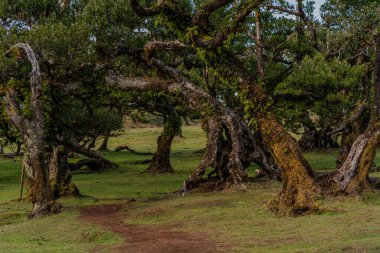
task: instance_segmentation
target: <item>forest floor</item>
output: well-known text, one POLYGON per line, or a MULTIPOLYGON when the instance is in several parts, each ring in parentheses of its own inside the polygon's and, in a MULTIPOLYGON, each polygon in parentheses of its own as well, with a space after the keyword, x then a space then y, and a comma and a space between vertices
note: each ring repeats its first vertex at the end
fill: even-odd
MULTIPOLYGON (((335 210, 321 214, 304 216, 296 218, 275 216, 267 210, 266 203, 275 197, 281 188, 281 183, 264 180, 257 181, 248 185, 246 191, 197 192, 182 196, 170 194, 178 190, 182 182, 201 159, 203 155, 198 151, 205 146, 205 134, 196 126, 184 127, 183 138, 176 138, 173 146, 172 163, 176 171, 172 174, 158 175, 141 174, 148 165, 134 165, 133 162, 140 161, 151 157, 133 155, 127 152, 104 152, 106 157, 119 164, 120 168, 97 174, 75 173, 73 179, 82 193, 82 197, 59 200, 64 206, 64 211, 59 215, 29 220, 26 215, 32 205, 26 200, 18 201, 21 162, 20 158, 0 160, 0 252, 189 252, 380 252, 380 196, 378 192, 359 198, 322 199, 320 204, 335 210)), ((110 148, 122 145, 128 145, 137 151, 154 152, 157 137, 162 129, 157 128, 129 129, 124 135, 111 139, 110 148)), ((337 151, 307 153, 306 157, 314 168, 321 172, 334 168, 337 151)), ((254 165, 249 168, 249 175, 254 175, 254 165)), ((380 165, 380 154, 375 162, 380 165)), ((380 172, 371 174, 380 178, 380 172)))
POLYGON ((95 248, 92 252, 100 252, 104 251, 136 253, 146 252, 163 253, 176 253, 180 252, 185 253, 206 253, 221 252, 228 249, 226 245, 222 245, 208 239, 209 236, 205 234, 178 231, 176 225, 165 226, 126 224, 123 223, 123 218, 128 215, 125 209, 125 204, 121 203, 115 204, 95 205, 81 209, 80 220, 92 224, 98 225, 107 230, 122 236, 125 241, 122 245, 118 245, 111 249, 104 247, 95 248))

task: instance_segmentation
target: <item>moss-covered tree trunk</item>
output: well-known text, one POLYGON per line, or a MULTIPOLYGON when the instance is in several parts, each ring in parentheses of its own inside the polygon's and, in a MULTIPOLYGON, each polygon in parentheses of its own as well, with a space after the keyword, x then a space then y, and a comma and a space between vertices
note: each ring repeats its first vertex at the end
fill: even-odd
POLYGON ((49 179, 54 197, 57 198, 69 196, 79 196, 79 191, 75 184, 72 181, 72 176, 70 170, 69 172, 68 155, 67 150, 63 146, 59 145, 54 147, 50 157, 49 168, 49 179))
POLYGON ((314 174, 309 164, 305 159, 297 142, 276 119, 269 97, 264 91, 261 86, 255 83, 250 74, 246 72, 243 64, 235 57, 231 55, 232 67, 228 70, 228 73, 240 75, 238 84, 240 88, 243 100, 246 106, 246 112, 254 121, 256 126, 262 135, 264 143, 271 153, 276 164, 280 168, 283 182, 283 187, 277 198, 270 203, 271 210, 278 214, 293 215, 297 215, 302 213, 315 211, 318 207, 316 200, 320 195, 320 190, 314 179, 314 174))
POLYGON ((149 167, 144 171, 147 173, 170 173, 174 171, 170 161, 171 148, 172 142, 174 138, 180 131, 180 118, 176 115, 170 115, 168 116, 164 116, 164 129, 161 135, 157 139, 157 149, 153 157, 149 167))
POLYGON ((59 212, 61 208, 60 204, 56 204, 50 186, 48 174, 48 167, 45 158, 44 118, 44 114, 42 104, 42 89, 40 77, 40 70, 39 65, 33 50, 28 44, 19 43, 14 46, 15 50, 20 49, 24 50, 32 66, 32 71, 30 81, 31 94, 30 97, 30 108, 32 114, 30 118, 25 117, 20 110, 20 106, 15 89, 12 87, 6 87, 5 91, 6 95, 6 112, 10 120, 15 126, 19 132, 25 144, 26 148, 23 161, 27 177, 28 184, 31 195, 33 207, 31 214, 32 217, 53 214, 59 212))
POLYGON ((341 136, 341 147, 340 151, 336 160, 336 168, 339 169, 343 164, 346 160, 353 145, 355 141, 360 135, 364 133, 368 124, 362 116, 360 119, 359 119, 351 125, 347 127, 344 131, 341 136))
MULTIPOLYGON (((262 135, 264 143, 270 151, 276 163, 280 168, 284 184, 283 189, 277 200, 272 203, 272 209, 278 213, 295 214, 310 211, 316 208, 315 199, 319 194, 319 189, 314 180, 312 171, 303 156, 301 150, 294 139, 289 135, 282 125, 278 123, 274 115, 274 111, 270 107, 271 101, 260 85, 258 85, 242 62, 232 53, 225 52, 225 57, 215 57, 215 65, 224 66, 220 71, 228 80, 236 81, 251 121, 256 121, 257 128, 262 135)), ((228 1, 213 1, 200 8, 190 22, 192 27, 198 27, 197 34, 193 33, 191 37, 193 44, 209 51, 217 52, 230 33, 237 30, 230 27, 221 30, 211 37, 207 36, 207 40, 203 39, 208 35, 209 16, 222 6, 226 5, 228 1)), ((155 41, 147 44, 145 48, 145 53, 151 65, 184 87, 190 87, 189 83, 180 76, 177 71, 167 66, 153 56, 156 51, 179 49, 185 47, 180 41, 160 42, 155 41)), ((238 143, 242 140, 238 137, 241 129, 237 128, 232 124, 226 124, 228 131, 236 142, 231 145, 232 149, 229 159, 235 168, 245 160, 237 159, 245 147, 238 143)), ((252 11, 260 5, 263 1, 255 1, 238 13, 234 21, 236 22, 233 27, 238 27, 252 11)), ((156 11, 142 8, 137 1, 130 1, 132 9, 140 16, 156 15, 156 11)), ((189 98, 189 103, 194 99, 198 105, 204 99, 197 96, 189 98)), ((218 138, 214 138, 214 143, 218 142, 218 138)), ((224 112, 216 115, 227 115, 224 112)), ((222 127, 224 122, 219 122, 222 127)), ((222 130, 217 130, 217 134, 222 130)))
POLYGON ((349 154, 346 160, 337 172, 333 178, 333 193, 360 194, 365 191, 371 189, 368 179, 368 175, 372 167, 380 137, 380 34, 375 36, 376 46, 376 53, 374 75, 374 102, 371 111, 371 116, 369 124, 365 132, 357 138, 352 146, 349 154))
POLYGON ((264 167, 263 171, 270 173, 274 177, 278 176, 279 172, 276 167, 262 150, 257 145, 252 132, 246 124, 243 119, 194 84, 184 79, 177 71, 170 67, 165 65, 158 60, 154 59, 154 63, 163 73, 167 74, 177 82, 166 82, 160 79, 154 78, 129 78, 110 73, 106 79, 109 85, 129 90, 152 91, 165 92, 181 97, 187 104, 191 108, 202 113, 204 122, 203 127, 208 134, 206 149, 202 160, 197 167, 184 183, 182 190, 186 192, 190 189, 198 186, 202 183, 206 183, 213 181, 217 187, 222 187, 234 185, 241 185, 246 181, 247 177, 245 170, 251 162, 257 162, 264 167), (202 178, 209 167, 214 169, 208 178, 202 178), (269 165, 268 170, 265 166, 269 165))
POLYGON ((281 170, 283 186, 279 196, 270 203, 271 210, 278 214, 292 215, 296 215, 308 212, 312 212, 318 209, 318 207, 315 201, 320 192, 319 188, 314 180, 314 175, 309 165, 303 156, 300 148, 297 143, 276 120, 273 114, 267 113, 258 117, 258 125, 263 134, 263 138, 273 155, 275 162, 281 170))

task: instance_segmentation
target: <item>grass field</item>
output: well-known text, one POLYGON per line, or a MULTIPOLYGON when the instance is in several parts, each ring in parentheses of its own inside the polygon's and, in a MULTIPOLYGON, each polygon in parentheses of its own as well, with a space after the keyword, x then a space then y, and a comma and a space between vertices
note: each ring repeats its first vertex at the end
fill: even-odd
MULTIPOLYGON (((168 193, 178 190, 182 182, 201 159, 202 154, 195 152, 205 146, 205 134, 196 126, 184 127, 183 138, 176 138, 173 147, 172 164, 176 171, 169 175, 154 175, 140 174, 148 165, 130 165, 131 162, 149 158, 149 156, 139 156, 124 152, 104 152, 105 156, 120 165, 119 169, 106 171, 100 174, 75 174, 73 178, 84 197, 59 200, 66 207, 61 215, 29 220, 26 215, 32 204, 26 201, 18 201, 21 159, 0 161, 0 252, 88 252, 97 247, 102 247, 106 251, 123 242, 121 237, 78 220, 79 208, 90 205, 118 202, 122 199, 137 199, 128 205, 126 214, 123 219, 126 224, 133 224, 157 226, 168 225, 176 226, 178 230, 205 234, 212 240, 227 246, 226 252, 380 252, 380 195, 376 193, 360 198, 325 199, 322 204, 337 210, 318 215, 312 215, 295 218, 277 217, 267 211, 266 205, 280 190, 282 184, 275 182, 258 182, 251 185, 243 192, 228 191, 190 194, 183 197, 164 197, 168 193)), ((157 128, 129 129, 123 136, 111 139, 110 144, 111 150, 119 145, 127 145, 138 151, 155 151, 156 138, 162 129, 157 128)), ((337 151, 309 153, 305 155, 315 170, 327 170, 334 167, 337 151)), ((380 164, 380 155, 375 161, 380 164)), ((253 166, 248 170, 253 173, 253 166)), ((380 176, 378 172, 373 176, 380 176)))

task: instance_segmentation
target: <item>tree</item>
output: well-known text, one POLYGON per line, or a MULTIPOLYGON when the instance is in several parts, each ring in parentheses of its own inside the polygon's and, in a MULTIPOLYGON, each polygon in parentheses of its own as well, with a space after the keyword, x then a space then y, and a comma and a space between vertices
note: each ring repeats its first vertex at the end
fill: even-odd
POLYGON ((373 91, 374 89, 373 104, 371 111, 370 121, 364 133, 357 138, 354 143, 346 160, 333 177, 334 182, 337 188, 333 190, 339 192, 343 192, 349 194, 357 194, 371 189, 368 179, 369 172, 372 167, 372 164, 376 154, 376 150, 380 139, 380 34, 376 34, 374 40, 376 44, 376 52, 373 91))
POLYGON ((171 148, 172 142, 175 136, 179 134, 181 124, 179 115, 176 115, 176 112, 173 112, 173 114, 168 116, 164 116, 163 126, 164 130, 157 139, 157 149, 148 168, 144 172, 155 174, 153 173, 170 173, 174 171, 170 162, 170 158, 171 148))
MULTIPOLYGON (((225 29, 214 31, 211 27, 209 16, 217 10, 230 4, 233 1, 212 1, 200 7, 193 16, 189 18, 190 13, 183 13, 183 9, 174 9, 176 6, 165 5, 165 2, 158 4, 154 9, 144 10, 136 1, 131 1, 132 8, 140 15, 150 16, 161 14, 171 15, 161 11, 166 7, 176 14, 186 18, 180 20, 176 20, 177 27, 185 26, 188 31, 186 38, 190 39, 193 46, 206 55, 208 60, 214 64, 218 64, 225 77, 229 79, 237 78, 237 87, 246 105, 246 111, 250 119, 255 119, 257 125, 257 129, 261 134, 265 144, 268 148, 273 156, 275 162, 281 171, 284 187, 278 198, 272 204, 273 210, 279 213, 300 213, 310 211, 316 209, 315 200, 319 194, 319 188, 313 179, 314 175, 309 165, 303 157, 300 149, 297 144, 281 124, 277 122, 269 97, 261 87, 255 82, 254 77, 250 75, 243 63, 226 48, 222 47, 224 42, 244 23, 246 17, 256 8, 260 5, 262 1, 242 3, 241 5, 236 7, 237 10, 230 23, 225 24, 225 29)), ((160 61, 154 60, 150 62, 158 69, 160 65, 160 61)), ((240 165, 234 164, 234 159, 230 158, 230 167, 237 167, 240 165)), ((236 175, 239 180, 234 182, 241 182, 242 175, 236 175)), ((177 44, 170 44, 171 48, 178 48, 177 44)), ((175 78, 168 69, 165 74, 171 74, 170 77, 175 78)), ((236 10, 232 6, 231 10, 236 10)), ((166 68, 161 67, 161 71, 166 68)))
POLYGON ((33 208, 31 215, 33 217, 44 215, 57 213, 61 211, 61 206, 55 202, 49 183, 48 170, 45 159, 45 151, 44 120, 43 110, 41 97, 42 93, 41 76, 39 64, 32 48, 27 44, 18 43, 11 50, 24 50, 32 66, 32 70, 30 80, 31 97, 30 98, 30 117, 24 116, 20 108, 20 102, 17 98, 17 94, 14 86, 12 86, 8 80, 5 90, 6 107, 5 110, 10 120, 19 131, 27 149, 23 162, 28 179, 28 182, 31 193, 33 208))

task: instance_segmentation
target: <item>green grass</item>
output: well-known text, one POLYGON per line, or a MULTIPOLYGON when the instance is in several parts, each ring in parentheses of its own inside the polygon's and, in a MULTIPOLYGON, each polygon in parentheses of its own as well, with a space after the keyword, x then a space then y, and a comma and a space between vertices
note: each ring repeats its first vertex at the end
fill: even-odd
MULTIPOLYGON (((100 174, 75 174, 73 179, 83 195, 97 197, 98 201, 91 197, 64 199, 60 200, 65 207, 65 211, 57 216, 28 220, 26 215, 31 206, 28 202, 11 201, 18 198, 21 159, 0 161, 0 252, 88 252, 92 249, 100 246, 107 249, 123 241, 119 236, 105 231, 98 227, 78 221, 79 207, 113 201, 117 198, 133 198, 137 200, 129 205, 125 223, 156 225, 179 225, 181 230, 206 233, 211 239, 227 245, 226 252, 380 252, 380 199, 378 192, 363 199, 351 198, 329 199, 322 200, 325 206, 334 208, 338 211, 295 218, 277 217, 266 210, 266 203, 275 197, 281 188, 281 183, 265 182, 251 184, 245 192, 236 192, 232 191, 190 194, 183 197, 160 198, 166 194, 178 190, 182 182, 197 165, 202 158, 202 154, 194 152, 205 146, 205 134, 196 126, 184 127, 183 138, 176 138, 173 147, 172 163, 176 171, 169 175, 154 175, 140 174, 148 165, 132 165, 128 162, 143 160, 150 157, 133 155, 125 151, 119 152, 104 152, 105 156, 120 165, 119 169, 106 171, 100 174)), ((155 151, 156 139, 162 129, 156 128, 143 129, 129 129, 124 135, 110 139, 110 149, 126 144, 138 151, 155 151)), ((307 153, 306 157, 313 167, 319 171, 334 168, 337 151, 307 153)), ((380 163, 380 155, 375 161, 380 163)), ((254 165, 249 168, 252 174, 254 165)))

